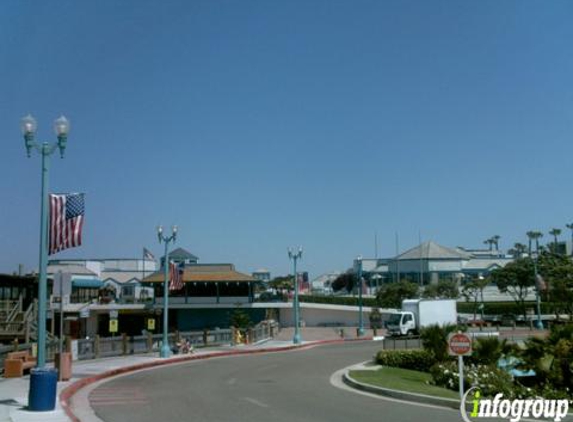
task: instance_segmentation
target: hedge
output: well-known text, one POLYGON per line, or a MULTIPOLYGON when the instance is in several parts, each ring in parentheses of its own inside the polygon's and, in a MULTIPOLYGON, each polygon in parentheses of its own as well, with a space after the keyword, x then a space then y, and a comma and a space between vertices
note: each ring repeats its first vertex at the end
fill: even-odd
MULTIPOLYGON (((299 295, 300 302, 327 304, 353 306, 359 306, 359 301, 358 297, 328 296, 317 296, 299 295)), ((502 315, 506 314, 519 315, 523 315, 523 310, 514 302, 484 302, 484 314, 491 315, 502 315)), ((476 306, 473 302, 457 302, 457 313, 473 314, 476 306)), ((541 312, 545 314, 554 314, 554 305, 551 303, 541 302, 541 312)), ((363 305, 369 307, 380 307, 376 298, 363 298, 363 305)), ((536 302, 525 302, 525 309, 531 308, 536 309, 536 302)), ((480 314, 479 309, 475 313, 480 314)))
MULTIPOLYGON (((484 302, 484 308, 483 313, 487 315, 503 315, 505 314, 522 315, 524 310, 514 302, 484 302)), ((474 309, 476 309, 476 313, 480 314, 481 312, 473 302, 457 302, 457 309, 458 313, 467 313, 469 314, 474 313, 474 309)), ((554 307, 552 303, 541 302, 541 312, 544 314, 550 314, 554 313, 554 307)), ((536 310, 536 302, 525 302, 525 309, 531 308, 536 310)))
MULTIPOLYGON (((315 296, 299 295, 299 301, 302 302, 312 303, 327 304, 339 305, 354 306, 359 306, 359 298, 357 297, 326 296, 315 296)), ((379 307, 377 300, 374 298, 368 298, 364 297, 362 302, 363 306, 372 307, 379 307)))
POLYGON ((376 356, 376 363, 380 365, 415 370, 425 372, 429 372, 431 367, 436 363, 434 355, 430 352, 422 349, 423 350, 383 350, 378 352, 376 356))

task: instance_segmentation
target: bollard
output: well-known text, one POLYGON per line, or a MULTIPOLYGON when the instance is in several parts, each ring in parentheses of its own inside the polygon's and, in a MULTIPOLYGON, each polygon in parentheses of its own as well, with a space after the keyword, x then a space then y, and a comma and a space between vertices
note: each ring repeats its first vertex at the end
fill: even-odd
POLYGON ((127 355, 129 351, 128 337, 126 333, 122 333, 122 351, 123 355, 127 355))
POLYGON ((98 335, 96 335, 94 341, 94 358, 96 359, 100 357, 100 336, 98 335))
POLYGON ((147 352, 152 352, 153 344, 153 338, 151 333, 149 331, 147 334, 147 352))

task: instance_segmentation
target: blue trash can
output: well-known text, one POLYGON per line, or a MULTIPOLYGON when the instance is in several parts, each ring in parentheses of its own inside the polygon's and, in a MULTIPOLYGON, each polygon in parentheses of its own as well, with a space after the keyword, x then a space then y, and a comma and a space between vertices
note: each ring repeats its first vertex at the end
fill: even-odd
POLYGON ((30 384, 28 400, 28 410, 35 411, 50 411, 55 409, 58 373, 54 368, 33 368, 30 372, 30 384))

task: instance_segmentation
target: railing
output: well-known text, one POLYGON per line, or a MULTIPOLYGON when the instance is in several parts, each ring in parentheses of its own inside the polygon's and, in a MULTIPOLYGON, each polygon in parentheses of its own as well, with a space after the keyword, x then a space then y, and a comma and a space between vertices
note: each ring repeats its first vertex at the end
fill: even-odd
POLYGON ((12 309, 8 314, 6 318, 6 322, 13 322, 16 318, 17 315, 22 312, 23 303, 23 299, 21 295, 18 301, 17 302, 12 308, 12 309))
MULTIPOLYGON (((108 357, 155 352, 159 350, 163 338, 162 334, 153 334, 133 336, 122 335, 106 338, 98 336, 91 338, 77 340, 78 350, 78 360, 85 360, 103 357, 108 357)), ((228 345, 231 344, 232 336, 232 329, 218 329, 210 331, 181 332, 169 333, 168 337, 168 341, 170 348, 175 350, 178 342, 182 339, 188 340, 195 347, 202 347, 228 345)))
MULTIPOLYGON (((162 334, 154 334, 148 333, 147 335, 129 336, 124 334, 112 337, 104 337, 96 336, 92 338, 81 339, 77 340, 77 360, 84 360, 138 354, 150 353, 159 351, 162 339, 162 334)), ((168 342, 171 349, 177 350, 177 343, 181 340, 187 340, 194 348, 229 345, 233 344, 233 329, 218 329, 212 330, 168 333, 168 342)), ((253 344, 271 338, 279 332, 278 322, 262 322, 256 326, 246 330, 248 342, 253 344)), ((31 350, 31 343, 20 344, 16 341, 10 345, 0 345, 0 371, 3 370, 3 361, 7 353, 18 350, 31 350)), ((59 346, 57 339, 48 339, 47 346, 47 361, 53 360, 59 346)))
POLYGON ((397 350, 418 349, 422 348, 422 342, 420 338, 401 338, 387 337, 382 341, 383 349, 386 350, 397 350))
MULTIPOLYGON (((0 345, 0 372, 3 372, 4 368, 4 361, 8 353, 19 351, 28 351, 32 352, 32 343, 25 343, 21 344, 15 341, 9 345, 0 345)), ((58 341, 51 341, 47 343, 47 353, 46 357, 47 361, 53 361, 58 350, 58 341)))

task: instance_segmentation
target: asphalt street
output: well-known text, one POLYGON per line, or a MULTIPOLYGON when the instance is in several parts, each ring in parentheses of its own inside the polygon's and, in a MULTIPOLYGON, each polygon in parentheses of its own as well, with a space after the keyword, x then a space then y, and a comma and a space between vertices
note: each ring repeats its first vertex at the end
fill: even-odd
POLYGON ((331 375, 341 368, 370 359, 380 347, 376 342, 359 342, 315 347, 308 350, 222 358, 193 362, 136 373, 106 382, 91 392, 89 400, 98 417, 107 422, 139 422, 218 421, 283 422, 316 421, 341 422, 358 421, 362 422, 375 421, 409 422, 416 421, 462 421, 459 412, 452 410, 412 405, 354 393, 333 386, 330 381, 331 375))

